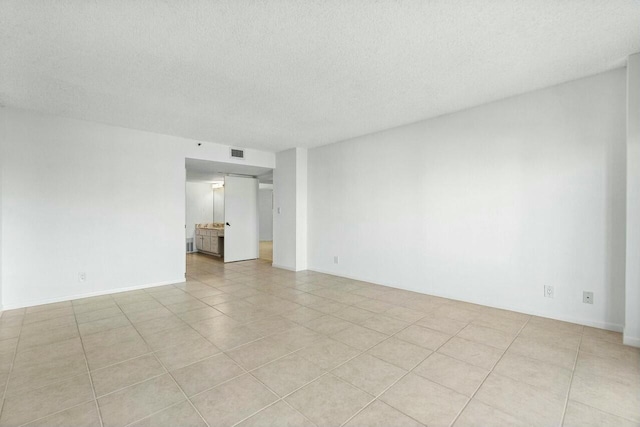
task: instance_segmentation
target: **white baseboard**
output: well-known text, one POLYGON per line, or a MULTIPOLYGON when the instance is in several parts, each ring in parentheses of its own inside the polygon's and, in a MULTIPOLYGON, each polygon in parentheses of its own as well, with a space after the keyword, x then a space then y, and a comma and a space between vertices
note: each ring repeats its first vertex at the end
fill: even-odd
POLYGON ((179 279, 159 282, 141 285, 132 286, 106 290, 65 296, 50 298, 3 305, 0 307, 0 311, 10 310, 15 309, 47 304, 91 297, 118 293, 167 285, 181 283, 183 283, 187 280, 183 277, 179 279))
POLYGON ((327 271, 320 269, 309 267, 309 270, 321 273, 375 284, 408 291, 459 301, 471 303, 485 306, 500 309, 562 321, 618 332, 623 332, 623 325, 614 323, 593 321, 586 319, 575 318, 570 316, 556 315, 551 315, 533 310, 524 310, 519 307, 515 307, 497 304, 489 304, 485 301, 476 301, 468 299, 464 299, 450 294, 427 293, 417 291, 414 289, 405 288, 400 286, 377 282, 362 278, 348 275, 337 274, 336 272, 327 271))
POLYGON ((640 337, 632 337, 625 334, 623 334, 623 344, 630 346, 636 347, 640 348, 640 337))
POLYGON ((272 263, 272 267, 286 270, 295 272, 300 270, 297 270, 291 267, 280 265, 272 263))

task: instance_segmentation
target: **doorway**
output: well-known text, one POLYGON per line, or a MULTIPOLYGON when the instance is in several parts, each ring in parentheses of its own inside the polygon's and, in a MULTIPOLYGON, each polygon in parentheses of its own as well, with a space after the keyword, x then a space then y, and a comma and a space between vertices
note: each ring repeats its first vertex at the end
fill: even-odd
POLYGON ((272 195, 273 169, 236 164, 195 159, 185 159, 185 233, 187 253, 210 257, 221 262, 233 262, 260 258, 260 238, 266 236, 270 239, 263 254, 271 259, 272 237, 272 202, 267 215, 260 208, 260 186, 269 186, 272 195), (268 217, 271 221, 263 222, 268 217))

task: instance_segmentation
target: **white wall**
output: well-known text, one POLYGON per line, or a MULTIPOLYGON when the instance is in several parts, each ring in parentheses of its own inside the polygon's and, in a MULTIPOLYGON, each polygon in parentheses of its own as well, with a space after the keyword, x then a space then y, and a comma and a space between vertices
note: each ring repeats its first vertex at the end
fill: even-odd
POLYGON ((199 182, 186 182, 186 238, 194 238, 195 234, 195 225, 199 223, 209 223, 213 222, 214 214, 214 202, 213 198, 214 194, 211 184, 199 182))
POLYGON ((461 112, 310 150, 308 186, 309 269, 346 276, 416 291, 620 330, 624 321, 625 187, 625 69, 619 69, 600 75, 518 96, 461 112), (594 305, 582 304, 582 290, 594 291, 594 305), (543 285, 555 286, 555 299, 543 298, 543 285), (339 256, 339 264, 334 264, 334 256, 339 256))
POLYGON ((273 173, 274 189, 273 254, 273 266, 294 270, 296 269, 296 235, 295 231, 296 213, 296 149, 291 149, 276 154, 276 168, 273 173))
MULTIPOLYGON (((2 180, 2 281, 4 309, 88 295, 112 292, 119 289, 141 287, 184 280, 185 264, 184 235, 185 213, 185 158, 231 162, 228 146, 204 142, 199 148, 197 141, 140 131, 7 109, 0 109, 0 132, 2 180), (87 281, 83 283, 78 280, 79 271, 87 272, 87 281)), ((275 167, 275 154, 256 150, 245 150, 246 159, 241 163, 270 168, 275 167)))
POLYGON ((213 193, 213 205, 214 209, 213 218, 214 218, 213 222, 220 223, 225 223, 224 216, 224 188, 216 188, 213 193))
POLYGON ((627 210, 626 223, 627 229, 626 252, 626 308, 625 312, 626 318, 624 332, 624 343, 640 347, 640 53, 628 57, 627 74, 627 210))
POLYGON ((260 188, 259 191, 258 207, 259 213, 259 235, 260 241, 273 241, 273 189, 269 188, 260 188))

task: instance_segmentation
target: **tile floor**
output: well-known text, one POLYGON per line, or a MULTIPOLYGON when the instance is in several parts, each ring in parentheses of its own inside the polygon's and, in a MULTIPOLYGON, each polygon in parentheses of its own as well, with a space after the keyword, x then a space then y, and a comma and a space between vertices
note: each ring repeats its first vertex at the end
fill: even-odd
POLYGON ((294 273, 272 268, 263 260, 224 265, 217 259, 195 254, 188 257, 188 279, 186 283, 4 312, 0 320, 0 381, 4 386, 0 426, 341 426, 604 426, 640 426, 640 350, 621 345, 620 334, 370 284, 311 272, 294 273))

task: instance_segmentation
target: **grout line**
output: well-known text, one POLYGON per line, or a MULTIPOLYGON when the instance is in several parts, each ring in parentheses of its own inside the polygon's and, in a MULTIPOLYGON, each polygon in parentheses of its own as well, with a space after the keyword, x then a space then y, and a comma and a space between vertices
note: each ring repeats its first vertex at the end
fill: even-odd
POLYGON ((20 340, 22 336, 22 329, 24 326, 24 322, 27 314, 25 307, 20 324, 20 332, 17 338, 16 346, 14 351, 10 368, 7 377, 6 383, 3 390, 2 395, 2 401, 0 411, 0 421, 5 410, 6 395, 13 371, 20 343, 20 340))
POLYGON ((98 403, 96 390, 94 385, 93 380, 89 366, 85 348, 83 338, 80 332, 76 314, 72 304, 72 308, 74 315, 75 323, 78 334, 82 348, 83 355, 85 362, 87 373, 90 383, 93 395, 94 402, 97 410, 98 416, 100 422, 100 426, 103 427, 104 423, 102 418, 102 414, 98 403))
MULTIPOLYGON (((520 328, 517 333, 512 340, 509 345, 503 352, 499 358, 493 365, 486 376, 478 386, 472 395, 468 398, 467 402, 458 412, 455 418, 452 420, 451 425, 453 425, 458 419, 462 413, 473 399, 489 377, 495 368, 500 362, 511 346, 519 336, 522 331, 528 324, 532 316, 528 316, 527 320, 520 328)), ((513 418, 518 418, 517 416, 513 418)))
POLYGON ((574 377, 581 346, 584 335, 584 325, 582 328, 582 332, 580 335, 580 339, 578 344, 571 374, 571 376, 564 404, 562 416, 560 426, 564 425, 564 422, 571 392, 572 385, 574 377))

